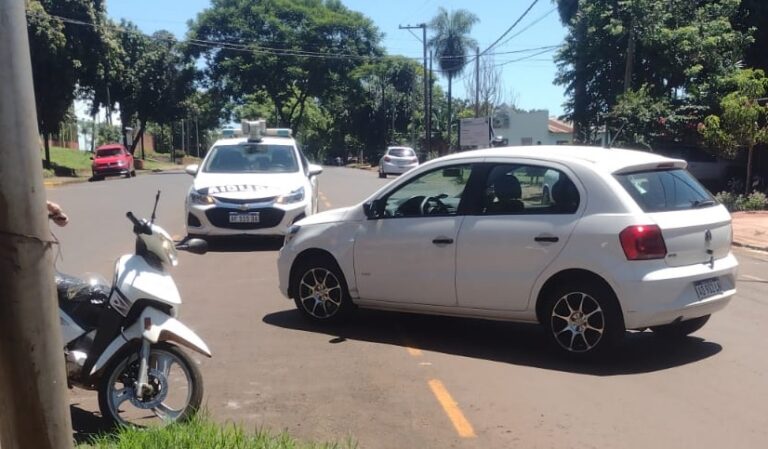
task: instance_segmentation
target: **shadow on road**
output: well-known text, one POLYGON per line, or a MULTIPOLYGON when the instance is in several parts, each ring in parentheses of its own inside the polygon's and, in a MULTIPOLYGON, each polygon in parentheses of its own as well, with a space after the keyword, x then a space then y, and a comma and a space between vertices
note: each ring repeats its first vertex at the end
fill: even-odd
POLYGON ((333 337, 328 344, 342 344, 346 340, 355 340, 411 347, 429 351, 545 369, 599 376, 606 376, 647 373, 692 363, 711 357, 723 349, 720 345, 694 336, 672 343, 664 341, 647 332, 630 332, 617 352, 604 361, 581 362, 568 359, 550 344, 542 328, 537 325, 458 318, 359 310, 348 324, 335 326, 310 323, 295 310, 287 310, 266 315, 262 320, 267 324, 289 329, 326 334, 333 337))
POLYGON ((113 428, 104 421, 100 415, 90 412, 79 407, 79 404, 73 404, 70 407, 73 430, 73 437, 77 444, 89 442, 92 437, 110 432, 113 428))
POLYGON ((284 238, 282 236, 276 237, 252 236, 222 237, 208 237, 202 236, 196 238, 201 238, 207 242, 209 252, 244 252, 267 251, 278 251, 283 245, 284 238))

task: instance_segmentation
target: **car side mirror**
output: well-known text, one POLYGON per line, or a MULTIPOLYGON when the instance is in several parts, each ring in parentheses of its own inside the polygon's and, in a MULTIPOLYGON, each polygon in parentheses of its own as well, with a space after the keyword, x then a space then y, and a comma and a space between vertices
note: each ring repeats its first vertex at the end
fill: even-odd
POLYGON ((323 170, 322 166, 314 164, 309 164, 308 168, 309 176, 315 176, 320 175, 323 171, 323 170))
POLYGON ((384 209, 386 205, 385 201, 382 199, 377 199, 364 203, 363 207, 364 213, 368 219, 372 219, 381 218, 384 214, 384 209))
POLYGON ((197 173, 199 169, 199 165, 196 164, 192 164, 185 167, 185 172, 191 176, 195 176, 197 173))

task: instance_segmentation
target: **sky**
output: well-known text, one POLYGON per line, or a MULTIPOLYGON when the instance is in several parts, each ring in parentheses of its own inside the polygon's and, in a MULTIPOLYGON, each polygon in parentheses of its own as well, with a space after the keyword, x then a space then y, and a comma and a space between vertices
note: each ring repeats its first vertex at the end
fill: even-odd
MULTIPOLYGON (((518 51, 558 45, 563 42, 566 31, 560 22, 553 0, 539 0, 518 25, 488 53, 500 67, 506 100, 511 100, 521 109, 547 109, 552 116, 563 114, 564 88, 553 84, 556 72, 552 51, 536 56, 534 51, 518 51), (516 61, 526 56, 533 56, 528 59, 516 61)), ((341 0, 349 9, 360 12, 369 17, 384 35, 383 44, 389 54, 422 59, 421 30, 413 30, 416 37, 406 30, 397 29, 399 25, 413 25, 430 21, 440 6, 448 10, 466 9, 480 18, 471 33, 483 51, 501 36, 529 7, 533 0, 341 0)), ((187 21, 195 18, 198 13, 210 6, 210 0, 107 0, 108 14, 115 19, 125 18, 135 23, 144 32, 151 33, 160 29, 167 29, 182 39, 187 31, 187 21)), ((470 76, 472 70, 467 68, 461 78, 454 79, 454 96, 466 97, 463 78, 470 76)), ((447 85, 443 78, 440 83, 447 85)))

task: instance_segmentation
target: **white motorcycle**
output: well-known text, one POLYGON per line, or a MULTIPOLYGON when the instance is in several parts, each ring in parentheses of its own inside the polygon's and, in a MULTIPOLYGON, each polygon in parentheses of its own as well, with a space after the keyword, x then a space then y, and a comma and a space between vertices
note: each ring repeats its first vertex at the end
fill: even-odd
POLYGON ((197 238, 175 245, 168 233, 154 223, 159 191, 150 221, 136 219, 131 212, 126 213, 136 235, 136 252, 117 259, 112 286, 93 280, 87 281, 57 273, 57 285, 68 385, 98 391, 99 408, 103 417, 121 425, 150 425, 154 422, 163 423, 186 420, 200 407, 203 395, 203 382, 198 367, 178 346, 183 346, 211 358, 211 353, 204 341, 175 317, 182 302, 177 288, 168 271, 169 267, 177 265, 177 249, 199 254, 207 252, 207 243, 197 238))

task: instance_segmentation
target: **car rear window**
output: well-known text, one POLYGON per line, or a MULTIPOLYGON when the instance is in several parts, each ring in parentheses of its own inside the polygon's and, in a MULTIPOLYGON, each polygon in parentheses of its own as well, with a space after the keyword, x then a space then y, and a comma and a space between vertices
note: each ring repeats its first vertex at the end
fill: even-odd
POLYGON ((107 157, 120 155, 123 151, 119 148, 112 148, 108 149, 105 149, 97 150, 96 156, 97 158, 102 157, 107 157))
POLYGON ((390 156, 399 157, 411 157, 415 156, 415 154, 413 150, 405 148, 391 148, 393 149, 389 149, 388 153, 390 156))
POLYGON ((658 212, 683 210, 715 206, 717 203, 712 196, 690 173, 682 169, 674 169, 672 170, 655 170, 630 173, 615 175, 619 182, 645 212, 658 212))

